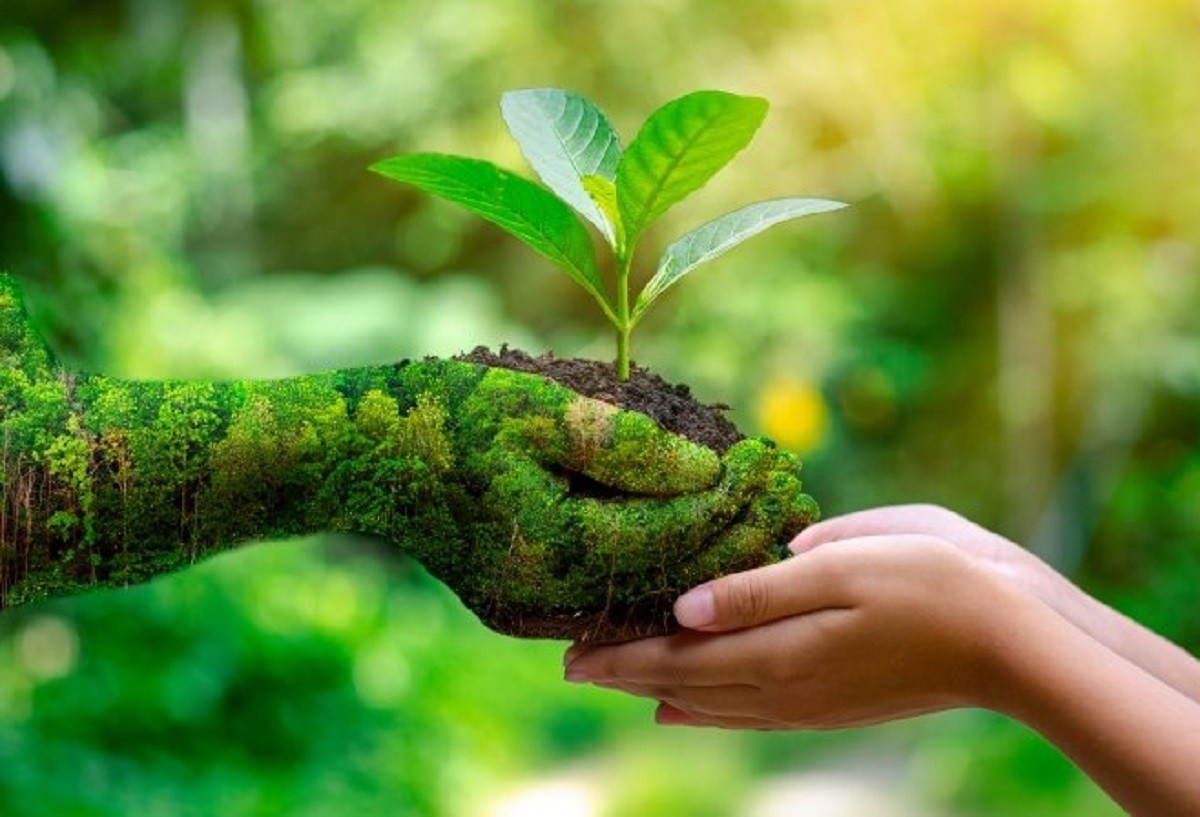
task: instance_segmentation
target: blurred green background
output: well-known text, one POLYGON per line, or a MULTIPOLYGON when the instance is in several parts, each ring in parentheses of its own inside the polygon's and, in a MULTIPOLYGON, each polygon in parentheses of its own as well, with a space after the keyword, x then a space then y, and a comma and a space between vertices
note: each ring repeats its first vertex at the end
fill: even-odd
MULTIPOLYGON (((629 141, 644 116, 667 99, 704 86, 767 96, 773 111, 751 149, 647 238, 646 258, 694 224, 749 201, 794 193, 851 200, 854 209, 772 231, 674 289, 635 337, 634 358, 732 410, 745 432, 770 434, 805 456, 809 487, 829 515, 883 502, 941 502, 1033 548, 1097 594, 1194 650, 1200 648, 1200 248, 1200 8, 1194 0, 802 1, 562 0, 127 0, 120 2, 5 0, 0 12, 0 264, 26 281, 37 318, 72 363, 127 376, 266 377, 508 343, 567 356, 611 357, 613 340, 586 295, 539 257, 485 222, 367 174, 368 163, 396 152, 424 149, 471 154, 526 171, 496 109, 503 90, 549 84, 596 99, 629 141)), ((147 587, 64 600, 0 616, 0 811, 7 815, 447 815, 601 817, 632 815, 1118 815, 1091 784, 1030 732, 982 712, 954 713, 859 733, 763 735, 655 729, 649 705, 560 683, 560 645, 510 640, 487 632, 442 587, 362 541, 309 540, 251 547, 147 587)))

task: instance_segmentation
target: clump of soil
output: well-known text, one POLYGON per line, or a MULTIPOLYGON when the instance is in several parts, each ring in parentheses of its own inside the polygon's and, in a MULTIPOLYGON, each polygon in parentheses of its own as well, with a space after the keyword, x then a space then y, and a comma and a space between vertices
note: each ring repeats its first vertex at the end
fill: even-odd
POLYGON ((504 620, 498 631, 508 634, 518 634, 522 638, 560 640, 568 640, 593 646, 619 644, 643 638, 675 634, 681 629, 672 612, 674 598, 688 588, 682 588, 673 595, 665 592, 629 609, 619 611, 609 610, 563 614, 531 614, 518 613, 504 620))
POLYGON ((618 380, 613 364, 583 359, 561 359, 550 352, 536 357, 502 344, 498 353, 480 346, 456 359, 545 376, 580 394, 650 416, 666 429, 722 454, 743 436, 724 414, 730 407, 723 404, 704 405, 696 400, 687 386, 670 384, 651 371, 631 363, 628 381, 618 380))

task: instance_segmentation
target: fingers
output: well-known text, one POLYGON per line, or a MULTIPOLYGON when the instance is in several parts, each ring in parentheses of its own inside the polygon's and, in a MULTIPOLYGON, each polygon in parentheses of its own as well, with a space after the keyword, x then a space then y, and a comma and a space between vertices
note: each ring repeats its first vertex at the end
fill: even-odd
POLYGON ((755 670, 753 658, 761 648, 749 637, 717 639, 693 634, 682 634, 672 636, 643 639, 618 645, 582 649, 573 655, 565 671, 566 680, 576 683, 614 681, 631 684, 698 687, 753 683, 755 670))
POLYGON ((764 719, 730 716, 717 716, 688 710, 684 707, 665 702, 660 702, 654 716, 657 724, 667 726, 711 727, 729 729, 764 730, 779 730, 789 728, 787 725, 764 719))
POLYGON ((468 448, 487 448, 494 436, 547 464, 578 473, 621 492, 651 496, 672 496, 706 490, 716 484, 721 474, 721 462, 716 452, 668 432, 648 416, 581 395, 553 381, 537 375, 500 368, 487 369, 477 386, 472 386, 461 424, 468 448))
POLYGON ((862 582, 912 555, 914 549, 926 550, 931 546, 957 553, 952 542, 932 534, 899 533, 855 536, 798 554, 775 564, 721 577, 692 589, 675 601, 674 614, 679 623, 688 629, 706 632, 719 632, 749 628, 780 619, 825 610, 854 608, 864 601, 862 582))
POLYGON ((677 571, 677 575, 688 580, 676 585, 680 589, 669 597, 672 601, 683 590, 716 577, 745 571, 776 562, 787 555, 785 544, 789 537, 817 517, 819 512, 812 498, 803 493, 801 484, 785 455, 781 455, 781 462, 768 474, 764 486, 754 494, 748 506, 734 517, 727 526, 708 539, 693 560, 677 571))
POLYGON ((637 683, 621 678, 594 681, 593 685, 660 702, 656 720, 660 723, 676 725, 717 726, 725 728, 754 729, 782 728, 782 725, 755 714, 763 710, 763 694, 761 688, 752 684, 738 683, 710 686, 681 685, 654 683, 637 683), (667 720, 659 720, 660 713, 667 720))
MULTIPOLYGON (((580 470, 591 478, 623 491, 656 496, 669 496, 702 491, 711 488, 720 479, 721 467, 718 455, 709 449, 668 432, 647 416, 629 411, 616 411, 611 417, 611 433, 593 452, 591 457, 580 470)), ((568 412, 569 428, 574 438, 580 437, 571 420, 573 415, 568 412)))
POLYGON ((976 527, 954 512, 931 504, 910 504, 870 509, 852 513, 822 521, 803 530, 789 543, 788 548, 794 553, 803 553, 829 542, 851 538, 892 534, 921 534, 951 539, 962 533, 967 526, 976 527))
POLYGON ((766 730, 777 730, 788 728, 786 725, 763 719, 734 716, 719 716, 689 710, 682 706, 677 706, 668 702, 660 701, 654 716, 656 724, 669 726, 713 727, 731 729, 766 730))
POLYGON ((829 628, 851 612, 848 607, 822 606, 814 615, 804 615, 803 610, 781 622, 719 634, 683 632, 670 636, 643 639, 616 645, 575 648, 566 655, 565 679, 577 683, 615 682, 642 685, 659 689, 665 687, 718 687, 743 684, 759 685, 772 675, 771 667, 789 669, 786 661, 776 661, 783 653, 802 654, 828 636, 829 628))
MULTIPOLYGON (((718 538, 757 495, 761 495, 779 463, 779 452, 758 440, 743 440, 732 447, 725 456, 722 480, 711 490, 669 498, 628 498, 616 502, 570 497, 564 507, 578 520, 579 540, 583 543, 586 556, 582 567, 593 576, 621 577, 623 589, 631 593, 640 587, 652 595, 670 587, 669 597, 721 571, 735 569, 727 564, 741 554, 730 554, 727 548, 719 548, 726 560, 718 563, 695 556, 722 544, 718 538)), ((747 543, 759 546, 761 554, 762 541, 747 543)))
POLYGON ((762 698, 762 693, 758 686, 746 684, 733 684, 717 686, 677 686, 657 684, 637 684, 622 680, 594 682, 596 686, 619 691, 639 697, 663 701, 698 714, 743 716, 756 711, 762 698))
POLYGON ((673 496, 707 490, 717 482, 722 469, 716 452, 666 431, 647 415, 623 410, 605 402, 575 395, 552 426, 537 425, 537 433, 527 434, 529 441, 541 455, 562 468, 581 473, 598 482, 622 492, 652 496, 673 496))
POLYGON ((847 565, 842 553, 817 552, 793 557, 777 564, 725 576, 689 591, 677 600, 674 607, 675 616, 682 626, 695 630, 717 632, 751 627, 784 617, 846 606, 852 602, 845 588, 847 565))
POLYGON ((684 710, 667 703, 660 701, 654 714, 655 722, 661 725, 694 726, 705 726, 698 718, 684 710))

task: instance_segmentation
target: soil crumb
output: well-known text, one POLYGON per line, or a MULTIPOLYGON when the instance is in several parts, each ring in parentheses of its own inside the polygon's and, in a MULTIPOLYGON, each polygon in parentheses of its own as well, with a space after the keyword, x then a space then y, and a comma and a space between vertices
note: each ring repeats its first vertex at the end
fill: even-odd
POLYGON ((620 381, 612 364, 588 359, 558 358, 551 352, 536 357, 503 344, 497 353, 482 345, 456 359, 545 376, 580 394, 650 416, 666 429, 722 454, 744 436, 723 414, 730 408, 723 404, 705 405, 696 401, 687 385, 670 384, 650 370, 631 364, 629 381, 620 381))

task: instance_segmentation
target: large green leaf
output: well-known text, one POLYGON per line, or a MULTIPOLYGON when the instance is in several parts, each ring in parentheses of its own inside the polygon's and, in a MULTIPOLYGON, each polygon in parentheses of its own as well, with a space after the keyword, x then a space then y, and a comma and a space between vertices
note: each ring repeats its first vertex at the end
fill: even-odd
POLYGON ((371 165, 371 170, 393 180, 409 184, 462 206, 499 226, 554 262, 596 298, 611 319, 612 311, 604 295, 591 239, 584 227, 566 205, 552 194, 530 181, 486 161, 435 153, 415 153, 390 158, 371 165))
POLYGON ((698 91, 669 102, 650 116, 621 159, 617 172, 617 193, 627 237, 631 245, 646 227, 673 205, 702 186, 748 144, 765 117, 768 106, 766 100, 716 91, 698 91))
POLYGON ((603 112, 581 95, 556 88, 537 88, 512 91, 504 94, 501 100, 502 115, 530 165, 546 185, 598 228, 611 244, 615 244, 615 229, 582 186, 581 179, 587 175, 597 175, 613 181, 622 153, 616 132, 603 112))
POLYGON ((808 198, 785 198, 755 203, 715 219, 686 234, 667 248, 660 261, 655 274, 640 293, 634 308, 634 320, 638 318, 650 303, 681 278, 700 265, 717 257, 751 237, 778 223, 808 215, 841 209, 847 205, 837 201, 808 198))

